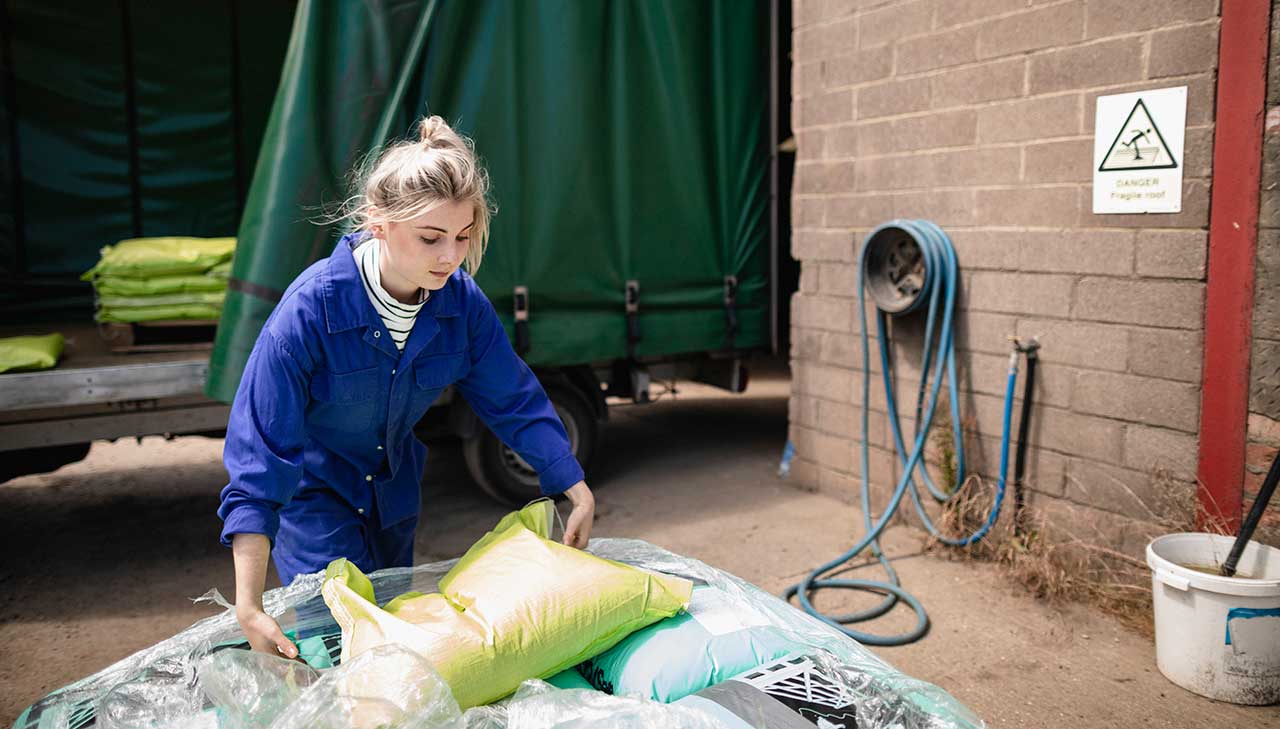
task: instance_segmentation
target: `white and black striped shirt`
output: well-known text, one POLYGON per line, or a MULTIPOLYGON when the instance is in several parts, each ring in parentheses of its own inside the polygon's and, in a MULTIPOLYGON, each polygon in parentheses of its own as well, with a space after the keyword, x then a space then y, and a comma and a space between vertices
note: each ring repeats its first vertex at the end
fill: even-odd
POLYGON ((426 289, 420 289, 418 303, 410 305, 400 303, 381 286, 379 262, 381 251, 381 241, 375 238, 371 238, 356 247, 353 252, 367 295, 383 322, 398 349, 402 351, 413 327, 417 315, 428 295, 426 289))

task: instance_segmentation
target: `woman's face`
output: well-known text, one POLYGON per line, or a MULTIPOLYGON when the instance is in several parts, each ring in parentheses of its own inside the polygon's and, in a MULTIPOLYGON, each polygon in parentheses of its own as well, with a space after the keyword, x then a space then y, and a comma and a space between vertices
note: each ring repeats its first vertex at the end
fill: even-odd
POLYGON ((463 263, 469 246, 471 230, 474 222, 474 210, 471 202, 447 202, 416 218, 401 222, 376 223, 373 227, 374 236, 385 240, 384 278, 389 275, 402 279, 401 283, 428 290, 437 290, 443 287, 449 278, 463 263))

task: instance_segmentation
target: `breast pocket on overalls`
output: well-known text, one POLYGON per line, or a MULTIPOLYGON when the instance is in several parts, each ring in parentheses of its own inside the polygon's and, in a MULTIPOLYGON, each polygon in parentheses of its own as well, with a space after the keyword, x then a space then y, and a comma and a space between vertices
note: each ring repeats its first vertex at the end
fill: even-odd
POLYGON ((413 416, 418 419, 423 415, 444 389, 465 375, 469 363, 466 351, 464 351, 456 353, 418 356, 414 363, 415 388, 413 405, 414 409, 413 416))
POLYGON ((329 429, 350 432, 362 432, 372 427, 379 403, 377 397, 380 373, 379 368, 375 367, 344 373, 337 373, 318 369, 313 372, 310 389, 313 400, 312 416, 314 424, 329 429))

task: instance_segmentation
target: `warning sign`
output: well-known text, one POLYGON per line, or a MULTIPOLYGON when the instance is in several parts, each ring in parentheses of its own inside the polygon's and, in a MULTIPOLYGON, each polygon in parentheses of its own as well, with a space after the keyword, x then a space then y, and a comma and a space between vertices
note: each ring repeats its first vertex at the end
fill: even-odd
POLYGON ((1173 88, 1099 97, 1096 108, 1093 213, 1144 213, 1177 212, 1181 211, 1182 160, 1185 132, 1186 86, 1173 88))
POLYGON ((1177 167, 1177 163, 1164 140, 1158 126, 1152 119, 1143 101, 1139 98, 1133 108, 1099 167, 1099 171, 1121 171, 1168 168, 1177 167))

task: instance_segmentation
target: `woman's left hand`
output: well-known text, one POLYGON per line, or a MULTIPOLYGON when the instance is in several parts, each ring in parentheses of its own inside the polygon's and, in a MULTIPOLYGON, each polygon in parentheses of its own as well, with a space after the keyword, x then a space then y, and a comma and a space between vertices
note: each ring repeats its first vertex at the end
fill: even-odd
POLYGON ((585 481, 581 481, 568 489, 565 494, 573 504, 573 509, 566 522, 563 543, 569 546, 582 549, 587 546, 593 522, 595 504, 593 494, 585 481))

